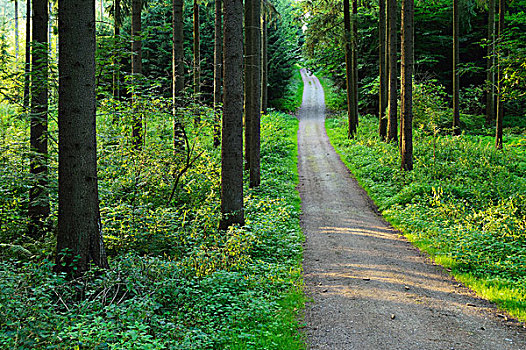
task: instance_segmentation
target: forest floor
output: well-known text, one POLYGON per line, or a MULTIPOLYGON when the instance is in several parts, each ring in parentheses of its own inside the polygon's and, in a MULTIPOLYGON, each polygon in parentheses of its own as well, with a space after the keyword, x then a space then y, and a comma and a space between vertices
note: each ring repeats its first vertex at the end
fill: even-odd
POLYGON ((305 86, 302 107, 299 112, 298 150, 299 154, 299 190, 302 202, 301 224, 306 238, 303 264, 306 292, 311 301, 307 304, 305 314, 305 334, 310 349, 352 349, 367 350, 396 349, 443 350, 458 349, 489 350, 526 349, 526 331, 520 323, 510 318, 486 300, 481 299, 447 274, 442 267, 436 265, 395 230, 380 216, 374 204, 355 180, 333 149, 325 132, 325 110, 323 89, 317 78, 301 71, 305 86))

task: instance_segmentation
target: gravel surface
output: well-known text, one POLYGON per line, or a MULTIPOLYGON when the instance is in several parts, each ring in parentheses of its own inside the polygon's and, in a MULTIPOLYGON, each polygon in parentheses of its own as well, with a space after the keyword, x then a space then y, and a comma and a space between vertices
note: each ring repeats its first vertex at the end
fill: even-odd
POLYGON ((303 263, 306 291, 312 301, 307 304, 305 315, 305 333, 310 349, 357 349, 361 350, 400 349, 460 349, 487 350, 526 349, 526 331, 522 324, 510 318, 457 282, 404 239, 379 216, 374 205, 350 174, 328 141, 324 125, 324 94, 318 79, 301 70, 305 86, 302 107, 299 113, 300 126, 298 131, 300 190, 303 213, 301 221, 306 238, 303 263))

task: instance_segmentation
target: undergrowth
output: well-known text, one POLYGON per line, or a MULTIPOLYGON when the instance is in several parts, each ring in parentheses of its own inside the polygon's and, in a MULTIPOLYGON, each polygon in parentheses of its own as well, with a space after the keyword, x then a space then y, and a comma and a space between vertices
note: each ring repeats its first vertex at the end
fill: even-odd
POLYGON ((479 136, 466 134, 456 137, 438 134, 427 134, 417 128, 414 135, 414 171, 406 172, 400 170, 398 146, 381 141, 377 135, 377 119, 369 116, 362 117, 356 138, 348 141, 344 115, 327 119, 326 125, 330 140, 342 159, 376 203, 384 216, 418 246, 428 252, 439 262, 451 268, 456 277, 473 288, 481 295, 495 302, 521 320, 526 320, 526 142, 525 136, 507 134, 504 151, 495 151, 493 137, 479 136))
MULTIPOLYGON (((187 112, 185 121, 192 151, 188 154, 173 155, 171 144, 172 121, 164 100, 149 99, 143 110, 147 123, 146 141, 143 152, 134 151, 127 136, 130 132, 128 109, 107 104, 101 106, 98 119, 99 177, 101 216, 111 269, 104 272, 93 270, 81 278, 71 280, 53 272, 54 235, 50 231, 41 243, 33 241, 24 234, 27 187, 31 180, 28 173, 27 123, 9 114, 2 114, 0 189, 1 221, 0 244, 0 349, 304 349, 304 344, 298 332, 297 316, 304 303, 301 270, 301 250, 302 236, 299 225, 299 197, 297 192, 296 143, 297 119, 286 114, 274 113, 262 117, 262 183, 259 189, 245 189, 246 226, 219 232, 220 151, 212 146, 212 112, 205 108, 200 109, 201 124, 194 124, 191 113, 187 112), (188 170, 183 170, 186 155, 195 160, 188 170)), ((56 215, 56 195, 52 192, 56 179, 56 150, 51 146, 50 166, 51 180, 50 200, 56 215)))

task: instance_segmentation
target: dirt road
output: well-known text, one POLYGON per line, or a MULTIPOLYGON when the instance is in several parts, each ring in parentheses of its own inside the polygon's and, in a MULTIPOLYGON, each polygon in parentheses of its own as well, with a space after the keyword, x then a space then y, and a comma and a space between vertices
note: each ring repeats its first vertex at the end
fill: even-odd
POLYGON ((300 126, 298 135, 299 147, 299 188, 303 207, 302 225, 306 239, 304 254, 304 267, 306 290, 313 301, 307 305, 305 318, 307 339, 311 349, 346 349, 369 350, 395 349, 444 350, 459 349, 487 350, 526 349, 526 333, 522 325, 506 319, 489 303, 476 297, 473 293, 453 280, 412 246, 375 213, 374 205, 352 177, 329 143, 324 126, 324 99, 323 90, 317 78, 309 75, 303 69, 304 89, 303 105, 299 112, 300 126))

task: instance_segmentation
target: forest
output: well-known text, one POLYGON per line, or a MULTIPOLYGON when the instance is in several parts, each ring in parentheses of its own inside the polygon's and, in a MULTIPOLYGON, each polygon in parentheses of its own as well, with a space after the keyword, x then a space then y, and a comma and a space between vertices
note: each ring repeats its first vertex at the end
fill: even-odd
POLYGON ((389 224, 459 282, 499 307, 499 318, 526 322, 526 0, 517 0, 81 0, 0 0, 0 349, 307 349, 312 341, 305 315, 313 299, 303 266, 309 237, 306 231, 299 139, 304 88, 303 71, 320 78, 326 108, 325 131, 337 154, 389 224))

